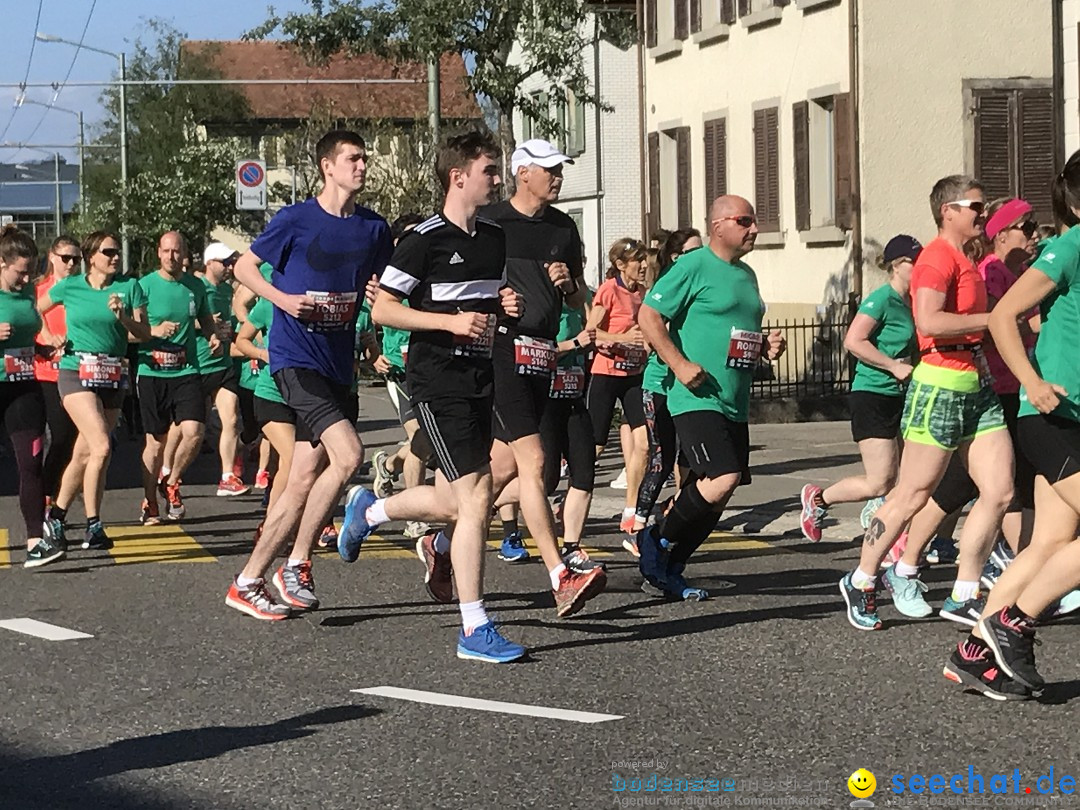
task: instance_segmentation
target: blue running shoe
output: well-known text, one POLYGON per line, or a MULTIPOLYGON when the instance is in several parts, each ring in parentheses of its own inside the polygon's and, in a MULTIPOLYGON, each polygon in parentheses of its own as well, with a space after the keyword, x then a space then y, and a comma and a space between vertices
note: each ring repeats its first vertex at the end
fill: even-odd
POLYGON ((995 562, 991 557, 985 564, 980 579, 980 583, 989 591, 994 587, 998 579, 1002 575, 1003 571, 995 562))
POLYGON ((523 646, 510 642, 500 634, 491 621, 477 628, 469 635, 465 634, 464 629, 460 630, 456 656, 462 659, 494 663, 507 663, 523 657, 526 651, 523 646))
POLYGON ((852 626, 860 630, 879 630, 882 625, 877 613, 876 600, 876 589, 872 587, 866 590, 859 589, 853 584, 850 572, 839 581, 839 588, 847 606, 847 617, 852 626))
POLYGON ((690 585, 683 576, 685 569, 685 563, 669 565, 663 584, 664 589, 669 597, 684 601, 705 601, 710 597, 705 589, 690 585))
POLYGON ((639 551, 639 570, 646 583, 661 589, 668 566, 668 550, 662 545, 662 541, 657 535, 656 526, 643 528, 636 534, 636 545, 639 551))
POLYGON ((873 517, 876 512, 885 501, 884 497, 871 498, 866 502, 860 514, 860 525, 864 531, 868 528, 873 517))
POLYGON ((936 536, 930 542, 926 557, 927 562, 931 564, 948 564, 956 562, 958 555, 958 550, 954 540, 946 537, 936 536))
POLYGON ((374 493, 358 485, 350 489, 347 498, 343 525, 338 538, 337 548, 342 559, 346 562, 355 562, 358 558, 362 544, 371 533, 375 527, 368 524, 366 518, 366 511, 377 499, 374 493))
POLYGON ((910 577, 904 577, 896 573, 894 565, 886 569, 882 578, 886 588, 891 592, 894 604, 899 612, 906 616, 914 618, 926 618, 933 614, 933 609, 926 601, 923 595, 929 587, 915 576, 910 577))
POLYGON ((510 533, 504 537, 498 555, 499 559, 512 563, 519 563, 527 561, 530 556, 529 552, 525 546, 521 531, 510 533))

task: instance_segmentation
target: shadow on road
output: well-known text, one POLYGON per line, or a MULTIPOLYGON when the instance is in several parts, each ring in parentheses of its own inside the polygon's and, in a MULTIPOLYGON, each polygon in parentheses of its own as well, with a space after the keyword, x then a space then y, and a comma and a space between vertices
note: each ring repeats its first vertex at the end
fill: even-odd
MULTIPOLYGON (((361 705, 343 705, 321 709, 271 723, 245 726, 215 726, 187 729, 120 740, 105 746, 75 753, 21 760, 0 751, 0 806, 17 808, 57 808, 60 801, 84 808, 97 807, 165 810, 174 806, 168 803, 149 801, 145 798, 115 794, 113 788, 91 784, 96 780, 134 771, 166 767, 215 758, 236 750, 309 737, 317 733, 316 727, 365 719, 381 714, 382 710, 361 705)), ((183 807, 192 807, 190 800, 185 800, 183 807)))
POLYGON ((764 464, 751 464, 751 474, 763 476, 787 474, 809 470, 819 470, 832 467, 837 467, 861 463, 861 454, 848 454, 824 455, 764 464))

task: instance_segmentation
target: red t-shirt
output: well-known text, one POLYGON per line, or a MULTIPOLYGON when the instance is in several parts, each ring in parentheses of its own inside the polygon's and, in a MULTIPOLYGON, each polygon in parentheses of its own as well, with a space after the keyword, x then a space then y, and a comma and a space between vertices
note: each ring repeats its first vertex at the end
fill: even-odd
MULTIPOLYGON (((56 305, 42 316, 44 322, 53 335, 66 336, 66 317, 64 305, 56 305)), ((51 382, 57 382, 58 372, 53 363, 53 359, 47 359, 36 353, 34 361, 35 369, 35 378, 40 381, 51 382)), ((36 285, 36 295, 39 297, 50 290, 58 280, 54 272, 36 285)), ((60 355, 59 349, 54 356, 58 362, 60 355)), ((39 338, 39 343, 44 343, 39 338)))
MULTIPOLYGON (((609 279, 599 286, 593 300, 593 306, 599 306, 606 310, 598 328, 609 333, 618 334, 625 332, 637 323, 637 316, 644 297, 644 288, 640 286, 631 293, 617 276, 609 279)), ((591 369, 593 374, 616 376, 627 376, 643 372, 647 354, 643 346, 636 347, 618 347, 614 357, 596 352, 591 369)))
MULTIPOLYGON (((914 265, 911 280, 911 297, 914 302, 920 289, 930 289, 944 294, 946 298, 944 311, 955 314, 977 314, 987 312, 987 296, 985 284, 975 265, 960 251, 940 236, 925 246, 914 265)), ((981 343, 986 330, 978 330, 964 335, 936 338, 926 336, 916 330, 922 363, 959 371, 977 371, 971 353, 966 350, 942 352, 927 351, 937 346, 981 343)))

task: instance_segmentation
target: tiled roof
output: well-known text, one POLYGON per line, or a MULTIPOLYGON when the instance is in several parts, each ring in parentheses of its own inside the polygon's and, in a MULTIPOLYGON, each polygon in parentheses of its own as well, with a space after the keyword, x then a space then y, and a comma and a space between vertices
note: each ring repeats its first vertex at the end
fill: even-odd
MULTIPOLYGON (((190 40, 181 45, 185 52, 202 53, 221 74, 227 79, 384 78, 420 79, 416 84, 353 85, 249 85, 236 87, 247 99, 255 119, 300 119, 308 117, 316 100, 330 103, 337 114, 344 118, 385 118, 408 119, 425 117, 427 113, 426 65, 414 62, 394 63, 372 55, 336 56, 323 65, 310 65, 296 48, 274 41, 224 41, 190 40)), ((480 119, 482 114, 474 94, 468 91, 463 80, 466 74, 464 62, 458 54, 446 54, 441 59, 441 113, 445 119, 480 119)))

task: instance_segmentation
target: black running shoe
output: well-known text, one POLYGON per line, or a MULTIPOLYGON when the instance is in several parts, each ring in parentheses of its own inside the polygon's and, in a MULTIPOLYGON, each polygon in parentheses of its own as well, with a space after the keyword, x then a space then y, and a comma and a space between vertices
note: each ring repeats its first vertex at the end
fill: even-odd
POLYGON ((986 604, 986 596, 983 594, 961 602, 953 599, 951 595, 947 597, 939 614, 942 618, 974 628, 979 620, 986 604))
POLYGON ((87 550, 107 550, 113 548, 113 542, 108 536, 100 520, 97 520, 87 526, 81 548, 87 550))
POLYGON ((1015 680, 1034 691, 1041 691, 1045 685, 1045 681, 1036 669, 1035 663, 1034 646, 1040 642, 1035 637, 1035 629, 1024 622, 1010 621, 1006 615, 1008 608, 1003 609, 980 621, 978 626, 995 659, 1005 673, 1015 680))
POLYGON ((1024 686, 1018 682, 1009 678, 993 659, 988 648, 965 652, 965 646, 962 642, 953 652, 944 667, 943 674, 947 679, 979 693, 994 700, 1003 701, 1029 699, 1032 693, 1024 686))
POLYGON ((23 567, 30 568, 39 567, 63 559, 66 553, 66 548, 49 537, 45 536, 39 540, 32 548, 28 550, 26 559, 23 567))

